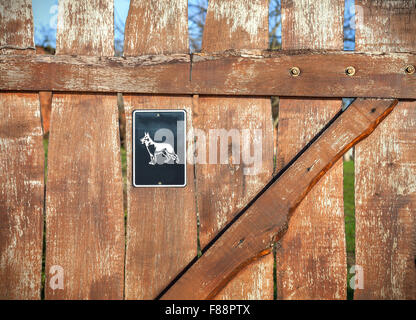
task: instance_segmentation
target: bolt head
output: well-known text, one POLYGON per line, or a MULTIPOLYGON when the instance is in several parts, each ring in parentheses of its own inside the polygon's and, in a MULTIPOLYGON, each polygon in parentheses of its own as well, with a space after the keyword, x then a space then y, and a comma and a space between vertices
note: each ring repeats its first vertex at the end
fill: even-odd
POLYGON ((407 66, 405 70, 407 74, 414 74, 416 71, 416 70, 415 66, 411 65, 410 65, 408 66, 407 66))
POLYGON ((301 72, 299 68, 297 67, 292 67, 290 70, 290 74, 295 77, 299 76, 301 72))
POLYGON ((355 68, 351 66, 350 66, 346 68, 345 73, 349 76, 354 76, 356 72, 355 68))

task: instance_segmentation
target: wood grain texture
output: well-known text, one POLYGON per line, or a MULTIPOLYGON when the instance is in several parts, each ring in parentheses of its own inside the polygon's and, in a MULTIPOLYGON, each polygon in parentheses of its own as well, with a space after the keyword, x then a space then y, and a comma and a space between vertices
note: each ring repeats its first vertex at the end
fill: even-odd
POLYGON ((114 56, 114 12, 113 1, 109 0, 73 1, 65 0, 59 2, 56 42, 56 55, 70 54, 109 56, 114 56))
POLYGON ((44 158, 40 117, 40 108, 37 94, 13 93, 1 93, 0 98, 0 239, 0 299, 40 299, 42 247, 43 211, 44 195, 44 158))
POLYGON ((212 52, 221 51, 229 49, 264 49, 268 47, 268 0, 239 0, 241 1, 225 0, 221 1, 216 0, 209 2, 203 34, 203 52, 212 52))
MULTIPOLYGON (((132 184, 132 112, 136 109, 185 109, 187 113, 187 138, 192 137, 193 102, 191 96, 136 96, 124 95, 125 103, 127 130, 128 194, 127 244, 126 261, 126 282, 125 295, 126 299, 154 299, 187 264, 197 255, 197 224, 195 206, 194 179, 194 166, 187 162, 187 185, 183 188, 134 188, 132 184)), ((125 39, 127 55, 146 54, 157 52, 188 52, 188 33, 183 24, 187 24, 187 2, 182 0, 168 1, 148 1, 132 1, 127 21, 125 39), (140 30, 159 30, 153 36, 140 30)), ((188 139, 188 149, 193 141, 188 139)))
POLYGON ((197 227, 195 207, 194 180, 194 166, 187 162, 187 186, 183 188, 136 188, 132 186, 132 111, 139 109, 185 109, 187 113, 187 134, 192 136, 192 98, 188 97, 148 96, 125 96, 125 104, 127 128, 128 172, 128 205, 127 240, 126 273, 126 299, 154 299, 162 290, 197 254, 197 227))
MULTIPOLYGON (((44 154, 43 147, 40 109, 38 95, 34 93, 0 93, 0 250, 0 299, 40 299, 42 251, 43 212, 44 202, 44 154)), ((7 53, 32 54, 35 50, 21 50, 26 47, 33 47, 33 24, 31 2, 26 0, 10 1, 0 2, 0 46, 9 48, 0 50, 3 54, 7 53), (19 50, 11 49, 11 47, 20 48, 19 50)))
MULTIPOLYGON (((300 205, 295 212, 287 233, 278 245, 276 253, 277 279, 277 299, 346 299, 346 252, 343 204, 343 167, 341 159, 317 185, 300 205)), ((335 49, 339 50, 343 48, 343 18, 344 0, 333 1, 327 0, 322 1, 294 0, 292 1, 282 1, 282 43, 284 49, 335 49)), ((301 150, 312 137, 321 130, 324 126, 341 108, 341 100, 280 99, 279 113, 277 169, 283 168, 294 155, 301 150)))
POLYGON ((52 106, 52 92, 50 91, 43 91, 39 92, 39 100, 41 108, 41 113, 42 123, 43 133, 44 135, 49 133, 50 125, 50 121, 52 106))
POLYGON ((304 51, 294 50, 273 51, 251 50, 233 50, 214 54, 201 53, 192 55, 192 62, 189 54, 151 55, 124 58, 118 57, 55 56, 33 56, 29 57, 18 55, 6 56, 0 54, 0 90, 54 91, 73 92, 109 92, 171 94, 249 95, 268 96, 338 97, 342 96, 416 99, 416 74, 409 75, 404 72, 407 65, 416 65, 416 53, 359 53, 336 51, 304 51), (300 77, 292 77, 288 71, 294 66, 300 67, 301 73, 300 77), (355 66, 356 74, 352 77, 346 75, 345 70, 349 66, 355 66))
MULTIPOLYGON (((277 285, 278 299, 340 299, 345 298, 346 283, 346 259, 344 233, 343 196, 342 190, 343 182, 343 168, 341 159, 316 186, 298 208, 291 221, 288 232, 278 245, 276 257, 277 263, 277 285)), ((340 104, 339 100, 330 101, 293 99, 282 99, 279 108, 278 149, 277 166, 278 170, 282 169, 296 153, 304 147, 308 141, 324 127, 327 121, 335 115, 339 108, 340 104)))
MULTIPOLYGON (((392 114, 377 130, 372 137, 357 146, 355 156, 356 164, 355 175, 356 187, 355 191, 356 211, 356 265, 363 267, 363 289, 355 289, 354 299, 416 299, 416 184, 416 102, 400 102, 392 114)), ((366 50, 401 51, 416 50, 416 0, 406 1, 358 1, 357 33, 356 38, 358 50, 366 50)))
POLYGON ((325 0, 321 1, 307 0, 282 0, 281 8, 282 12, 282 49, 316 49, 339 50, 343 48, 343 39, 344 1, 340 0, 331 1, 325 0))
POLYGON ((35 52, 34 39, 34 30, 32 12, 32 5, 31 1, 23 0, 3 0, 0 4, 0 54, 15 53, 18 51, 19 54, 31 54, 35 52))
MULTIPOLYGON (((46 299, 122 299, 124 279, 124 225, 122 177, 118 125, 117 95, 107 95, 55 94, 53 98, 49 146, 46 203, 47 218, 46 251, 46 278, 45 293, 46 299), (59 266, 63 268, 64 288, 53 290, 49 282, 55 280, 50 272, 52 266, 59 266)), ((76 1, 64 0, 59 2, 57 40, 57 53, 93 55, 112 55, 113 37, 113 0, 76 1)))
POLYGON ((372 0, 357 0, 355 9, 356 13, 356 35, 355 39, 356 43, 356 50, 368 51, 391 52, 414 52, 416 40, 415 25, 415 12, 416 4, 415 0, 398 0, 394 1, 372 0))
POLYGON ((243 269, 255 261, 269 254, 273 243, 282 239, 290 223, 290 219, 307 195, 322 178, 352 146, 369 136, 382 121, 391 113, 398 101, 394 100, 365 100, 359 99, 343 113, 338 115, 323 132, 310 143, 308 148, 296 157, 287 169, 269 182, 267 186, 233 222, 219 237, 213 244, 203 251, 202 257, 190 266, 178 280, 167 290, 161 299, 209 299, 214 297, 243 269))
POLYGON ((188 33, 188 4, 187 0, 176 0, 167 2, 155 0, 131 0, 129 12, 126 23, 125 33, 124 52, 124 56, 137 56, 143 54, 183 53, 189 53, 189 47, 187 35, 188 33))
MULTIPOLYGON (((200 97, 194 117, 194 126, 209 134, 209 145, 213 144, 214 138, 213 129, 235 130, 240 138, 241 144, 224 136, 227 150, 227 163, 221 162, 219 154, 212 165, 213 155, 207 143, 206 149, 209 153, 209 164, 196 164, 196 181, 197 201, 200 225, 200 244, 203 249, 213 238, 248 202, 271 178, 273 171, 273 130, 271 102, 270 98, 262 98, 200 97), (254 160, 258 163, 249 164, 240 158, 233 160, 230 155, 237 150, 259 151, 261 158, 254 160), (245 138, 243 134, 244 130, 250 134, 245 138), (248 138, 248 145, 243 145, 248 138), (247 170, 252 170, 251 174, 247 170)), ((203 53, 233 49, 265 49, 268 45, 268 0, 245 1, 225 1, 211 0, 209 3, 203 37, 202 49, 203 53)), ((217 299, 273 299, 273 257, 269 256, 245 269, 218 294, 217 299)), ((222 144, 217 142, 216 148, 219 152, 222 144)))

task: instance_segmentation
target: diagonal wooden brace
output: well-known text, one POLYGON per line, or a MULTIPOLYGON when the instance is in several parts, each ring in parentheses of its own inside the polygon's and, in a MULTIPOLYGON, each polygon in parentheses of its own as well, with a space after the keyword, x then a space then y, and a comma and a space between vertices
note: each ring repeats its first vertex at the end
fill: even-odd
POLYGON ((253 261, 270 253, 274 242, 279 241, 286 232, 291 215, 312 188, 349 149, 370 135, 376 128, 392 111, 397 104, 398 100, 370 99, 357 99, 350 107, 336 115, 325 128, 259 193, 213 241, 204 248, 201 258, 193 260, 184 271, 158 296, 162 299, 213 299, 238 272, 253 261))

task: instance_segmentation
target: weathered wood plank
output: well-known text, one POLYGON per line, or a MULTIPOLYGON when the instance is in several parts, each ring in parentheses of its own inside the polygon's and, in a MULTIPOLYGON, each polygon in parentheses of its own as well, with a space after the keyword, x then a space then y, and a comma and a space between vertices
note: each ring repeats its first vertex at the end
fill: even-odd
MULTIPOLYGON (((304 200, 293 215, 288 232, 278 245, 276 253, 277 291, 277 299, 346 299, 346 253, 343 206, 343 167, 341 159, 304 200)), ((282 44, 284 49, 335 49, 339 50, 343 48, 343 18, 344 0, 325 0, 312 3, 306 0, 288 0, 282 2, 282 44)), ((321 130, 325 125, 342 107, 341 100, 330 100, 286 99, 280 99, 279 110, 277 169, 283 168, 297 152, 303 148, 313 136, 321 130)))
POLYGON ((24 55, 35 53, 34 38, 34 31, 31 1, 21 0, 14 1, 10 0, 5 0, 0 3, 0 54, 16 54, 18 53, 24 55))
POLYGON ((206 20, 203 33, 203 52, 213 52, 231 49, 266 49, 268 46, 268 0, 236 1, 229 0, 221 1, 214 1, 210 3, 207 11, 206 20))
MULTIPOLYGON (((199 97, 198 103, 194 117, 194 126, 209 135, 205 146, 210 160, 208 164, 196 163, 196 179, 197 201, 200 226, 199 236, 201 247, 205 247, 213 238, 235 215, 270 179, 273 173, 273 127, 270 98, 199 97), (237 133, 239 139, 230 141, 228 136, 219 136, 220 144, 226 142, 227 163, 221 162, 219 152, 214 160, 211 147, 215 136, 214 130, 223 130, 237 133), (245 159, 238 152, 238 159, 232 159, 231 155, 237 150, 243 152, 244 148, 250 152, 260 150, 260 159, 256 159, 257 163, 244 163, 245 159), (248 135, 244 136, 244 129, 248 135), (247 141, 249 145, 242 145, 247 141)), ((204 30, 202 48, 203 53, 231 49, 265 49, 268 45, 268 1, 260 0, 249 1, 211 0, 209 3, 204 30)), ((269 256, 264 261, 251 265, 218 294, 217 299, 273 299, 273 257, 269 256)), ((201 69, 194 63, 192 69, 192 75, 201 80, 201 69)), ((216 142, 214 148, 221 151, 216 142)))
POLYGON ((290 218, 302 201, 326 173, 334 166, 344 153, 357 143, 370 135, 375 129, 391 112, 397 104, 397 100, 391 100, 359 99, 345 111, 337 116, 325 130, 300 154, 293 161, 289 167, 272 180, 250 204, 220 236, 217 240, 204 250, 202 257, 192 264, 180 278, 169 287, 161 298, 166 299, 202 299, 215 297, 241 270, 252 262, 271 252, 271 246, 275 240, 280 240, 291 223, 290 218))
POLYGON ((370 0, 357 0, 356 5, 356 50, 367 51, 371 51, 375 50, 388 53, 391 52, 415 52, 416 35, 414 28, 415 23, 414 18, 416 4, 415 0, 400 0, 392 1, 370 0))
POLYGON ((0 239, 0 299, 40 299, 42 247, 43 211, 44 195, 44 157, 42 141, 42 134, 38 96, 31 93, 1 93, 0 98, 0 239))
MULTIPOLYGON (((355 269, 363 272, 363 288, 356 287, 354 299, 416 299, 416 267, 415 263, 416 247, 416 102, 400 102, 389 118, 379 127, 371 138, 359 144, 356 149, 356 170, 355 174, 356 188, 356 265, 362 267, 355 269)), ((416 50, 416 1, 361 1, 357 1, 357 31, 356 38, 358 50, 368 50, 399 51, 416 50)), ((360 274, 358 272, 355 280, 359 280, 360 274)))
MULTIPOLYGON (((46 203, 47 220, 46 251, 46 299, 122 299, 124 279, 124 225, 122 179, 118 126, 117 95, 108 95, 54 94, 52 106, 46 203), (62 267, 64 283, 63 289, 50 287, 49 283, 56 274, 50 273, 52 265, 62 267)), ((84 0, 80 1, 61 0, 58 5, 57 54, 113 55, 113 0, 84 0)))
MULTIPOLYGON (((0 299, 40 299, 42 250, 43 211, 44 203, 44 157, 40 111, 38 95, 34 93, 0 93, 0 245, 0 299)), ((0 48, 0 52, 5 53, 16 54, 16 47, 22 54, 34 54, 34 50, 23 50, 23 48, 34 47, 33 38, 33 25, 31 1, 25 0, 8 0, 0 2, 0 48)))
POLYGON ((189 47, 187 35, 188 33, 188 24, 187 1, 181 0, 175 0, 171 5, 165 1, 143 1, 131 1, 129 12, 126 23, 125 33, 124 56, 137 56, 143 54, 189 53, 189 47))
POLYGON ((285 50, 272 52, 257 50, 233 50, 227 52, 212 54, 194 54, 192 58, 192 69, 190 54, 155 55, 123 58, 116 57, 56 56, 37 55, 28 57, 19 55, 6 56, 0 54, 0 90, 103 92, 178 94, 253 95, 260 96, 278 95, 283 96, 326 97, 390 97, 406 99, 416 99, 416 74, 406 74, 405 69, 408 65, 416 66, 416 53, 356 53, 346 52, 285 50), (289 70, 295 66, 300 67, 301 75, 297 77, 291 76, 289 70), (349 65, 356 69, 356 74, 351 77, 344 72, 349 65))
MULTIPOLYGON (((197 254, 197 226, 195 206, 194 181, 194 166, 187 163, 187 186, 183 188, 134 188, 132 184, 132 112, 136 109, 185 109, 187 113, 187 125, 188 135, 192 135, 192 119, 193 115, 192 98, 183 96, 176 97, 162 96, 140 96, 124 95, 126 115, 127 131, 128 186, 128 207, 126 269, 126 280, 125 293, 126 299, 154 299, 161 291, 197 254)), ((126 28, 125 38, 126 50, 125 55, 133 55, 166 52, 184 53, 188 51, 187 16, 187 0, 163 1, 135 1, 131 2, 126 28)), ((186 71, 182 75, 190 76, 186 71)))
POLYGON ((113 44, 114 34, 113 1, 107 0, 77 1, 77 2, 65 0, 59 3, 58 12, 58 19, 56 41, 56 54, 65 55, 80 54, 78 55, 114 56, 114 42, 113 44))

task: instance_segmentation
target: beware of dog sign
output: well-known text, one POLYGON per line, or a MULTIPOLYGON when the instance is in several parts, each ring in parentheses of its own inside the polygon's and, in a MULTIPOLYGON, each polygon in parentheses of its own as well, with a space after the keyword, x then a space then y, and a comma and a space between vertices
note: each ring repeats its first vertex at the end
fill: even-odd
POLYGON ((133 148, 132 152, 133 158, 133 186, 138 187, 184 187, 186 184, 186 114, 185 110, 135 110, 132 115, 133 121, 133 148))

